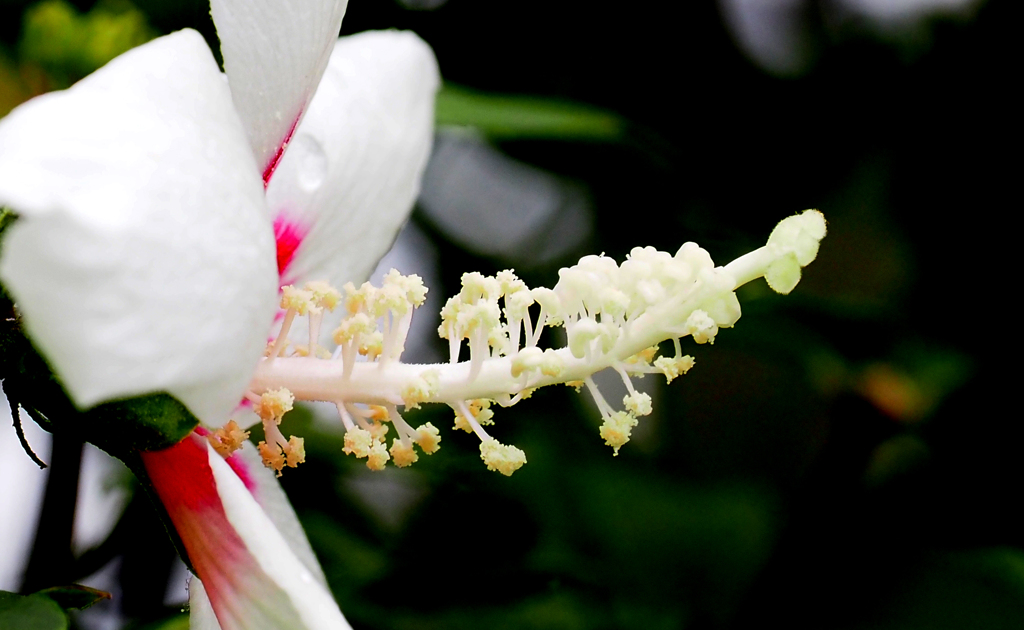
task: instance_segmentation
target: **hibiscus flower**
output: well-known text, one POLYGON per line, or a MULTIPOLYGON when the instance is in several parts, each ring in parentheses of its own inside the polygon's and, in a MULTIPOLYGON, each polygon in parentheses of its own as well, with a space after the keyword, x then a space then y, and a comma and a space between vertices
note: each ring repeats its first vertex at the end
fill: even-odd
MULTIPOLYGON (((411 33, 378 32, 337 39, 346 1, 211 0, 224 62, 223 74, 201 36, 190 29, 162 37, 122 55, 66 91, 42 95, 15 109, 0 124, 0 204, 16 211, 21 219, 5 235, 0 277, 17 302, 27 333, 58 375, 75 404, 84 409, 109 400, 163 391, 176 397, 207 427, 223 427, 243 396, 273 327, 281 284, 316 279, 340 283, 364 279, 390 245, 413 204, 430 147, 438 71, 431 49, 411 33)), ((286 499, 250 446, 225 459, 195 433, 170 449, 144 455, 146 469, 204 585, 192 580, 193 627, 252 628, 347 628, 286 499)))

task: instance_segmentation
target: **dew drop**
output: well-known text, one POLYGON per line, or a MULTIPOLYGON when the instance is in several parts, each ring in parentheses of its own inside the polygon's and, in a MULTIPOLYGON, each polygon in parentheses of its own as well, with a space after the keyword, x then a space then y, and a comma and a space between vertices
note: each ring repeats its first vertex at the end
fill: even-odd
POLYGON ((319 142, 311 136, 306 134, 300 134, 292 141, 289 151, 293 151, 297 158, 297 176, 299 186, 306 192, 315 192, 322 184, 326 177, 327 167, 327 157, 319 142))

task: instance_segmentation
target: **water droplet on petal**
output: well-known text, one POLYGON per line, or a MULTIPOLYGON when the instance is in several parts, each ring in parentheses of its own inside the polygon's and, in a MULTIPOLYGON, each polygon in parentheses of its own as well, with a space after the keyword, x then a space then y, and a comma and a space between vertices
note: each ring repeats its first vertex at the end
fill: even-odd
POLYGON ((296 154, 297 162, 297 178, 299 186, 305 191, 312 193, 320 187, 326 177, 327 169, 327 157, 319 142, 311 136, 306 134, 300 134, 293 140, 289 150, 296 154))

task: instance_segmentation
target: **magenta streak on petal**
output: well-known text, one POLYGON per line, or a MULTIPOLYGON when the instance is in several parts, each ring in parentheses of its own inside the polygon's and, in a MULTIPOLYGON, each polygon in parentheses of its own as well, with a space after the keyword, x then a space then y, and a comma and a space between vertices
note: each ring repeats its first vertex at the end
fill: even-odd
POLYGON ((220 625, 225 630, 240 630, 251 627, 252 620, 275 610, 274 606, 287 605, 289 601, 277 591, 227 516, 209 460, 212 453, 198 430, 177 444, 161 451, 141 452, 141 458, 150 480, 181 540, 196 573, 203 582, 220 625))
POLYGON ((265 189, 267 188, 272 177, 282 158, 302 116, 301 110, 294 120, 288 132, 277 149, 275 153, 264 169, 262 176, 265 189))
POLYGON ((258 502, 257 489, 257 484, 250 471, 248 463, 244 461, 240 454, 237 452, 224 459, 250 492, 258 502))
POLYGON ((285 280, 285 274, 303 240, 308 233, 309 229, 289 219, 281 212, 274 221, 274 230, 276 242, 276 249, 280 283, 282 286, 288 284, 285 280))

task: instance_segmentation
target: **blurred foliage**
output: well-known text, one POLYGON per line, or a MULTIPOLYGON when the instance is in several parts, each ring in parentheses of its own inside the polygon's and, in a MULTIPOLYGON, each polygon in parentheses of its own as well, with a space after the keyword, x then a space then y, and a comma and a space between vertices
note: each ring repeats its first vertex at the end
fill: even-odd
MULTIPOLYGON (((1012 369, 1005 367, 1012 332, 1001 332, 1010 230, 1000 229, 1012 208, 1008 163, 991 145, 1009 130, 1015 27, 1006 1, 985 2, 973 20, 932 20, 908 37, 828 21, 829 2, 807 3, 806 38, 814 64, 785 80, 764 73, 738 50, 714 3, 688 4, 665 11, 585 11, 568 2, 527 3, 515 9, 469 0, 451 0, 430 11, 352 0, 342 31, 412 27, 434 47, 446 80, 436 108, 439 123, 474 127, 505 153, 586 187, 597 227, 589 249, 622 258, 636 244, 674 251, 682 241, 696 240, 720 262, 760 245, 777 220, 806 207, 820 207, 829 221, 829 234, 796 292, 782 299, 757 282, 739 293, 745 316, 710 347, 689 346, 698 366, 678 383, 652 385, 656 409, 617 458, 599 441, 594 411, 568 389, 541 391, 521 406, 497 412, 495 435, 526 450, 530 463, 509 480, 482 469, 473 439, 453 430, 448 412, 429 408, 415 412, 414 424, 431 421, 442 430, 442 450, 411 468, 375 475, 342 454, 342 436, 307 413, 292 412, 282 429, 306 437, 307 463, 282 478, 345 613, 357 629, 502 628, 744 628, 776 622, 791 628, 1016 628, 1024 616, 1024 525, 1016 509, 1022 482, 1012 369)), ((140 0, 136 11, 123 4, 8 1, 1 6, 0 113, 38 91, 68 84, 123 49, 159 33, 192 25, 215 43, 205 3, 140 0)), ((124 596, 93 607, 117 606, 142 629, 184 628, 185 618, 161 607, 168 569, 142 555, 161 533, 153 526, 118 528, 117 547, 130 560, 119 574, 124 596)), ((495 273, 501 262, 457 248, 420 216, 413 217, 439 247, 440 295, 452 294, 465 270, 495 273)), ((523 273, 530 286, 556 282, 557 263, 523 273)), ((124 521, 136 524, 140 508, 130 506, 124 521)))
POLYGON ((25 596, 0 590, 0 628, 23 630, 66 630, 68 626, 68 619, 66 614, 56 602, 44 594, 37 593, 25 596))
POLYGON ((495 141, 530 139, 585 140, 612 142, 622 139, 625 122, 612 112, 579 103, 518 95, 501 95, 484 93, 448 83, 438 93, 436 108, 437 125, 453 125, 473 127, 495 141))
POLYGON ((50 598, 64 609, 87 609, 101 600, 112 598, 110 593, 77 584, 43 589, 40 593, 50 598))
POLYGON ((23 15, 23 25, 17 47, 17 65, 0 55, 0 115, 30 96, 55 89, 63 89, 99 68, 118 55, 155 37, 157 33, 149 26, 146 17, 127 0, 104 0, 96 4, 87 13, 80 13, 75 7, 64 0, 45 0, 29 7, 23 15))

